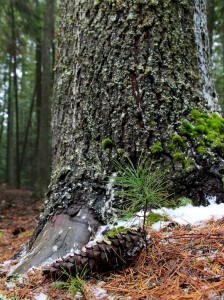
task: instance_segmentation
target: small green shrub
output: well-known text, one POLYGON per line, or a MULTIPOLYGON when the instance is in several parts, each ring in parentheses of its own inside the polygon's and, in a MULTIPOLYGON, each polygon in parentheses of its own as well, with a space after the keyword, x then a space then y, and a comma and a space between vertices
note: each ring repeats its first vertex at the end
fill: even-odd
POLYGON ((126 208, 121 213, 124 217, 127 213, 131 213, 135 214, 144 208, 145 211, 151 208, 161 207, 162 202, 166 197, 165 191, 167 186, 167 182, 165 180, 165 171, 156 170, 152 171, 150 166, 138 162, 137 166, 134 166, 130 159, 127 159, 127 164, 122 164, 117 161, 114 162, 116 167, 118 176, 114 177, 115 183, 115 187, 117 187, 117 194, 124 199, 124 204, 126 208))

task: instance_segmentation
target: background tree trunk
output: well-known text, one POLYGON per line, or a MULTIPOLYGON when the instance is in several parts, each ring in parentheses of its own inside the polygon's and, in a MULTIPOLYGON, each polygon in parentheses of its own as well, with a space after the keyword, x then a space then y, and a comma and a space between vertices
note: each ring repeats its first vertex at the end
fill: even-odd
POLYGON ((210 55, 212 55, 213 38, 215 23, 215 0, 207 0, 208 19, 208 29, 209 41, 210 51, 210 55))
MULTIPOLYGON (((44 28, 44 34, 42 46, 42 50, 41 57, 42 61, 41 90, 41 101, 39 111, 39 125, 37 159, 37 176, 35 186, 35 194, 41 196, 46 192, 47 187, 49 179, 50 169, 49 170, 50 160, 50 105, 51 101, 50 100, 52 89, 52 46, 54 35, 54 0, 46 0, 46 10, 44 28)), ((39 100, 39 96, 37 99, 39 100)), ((37 73, 38 76, 38 70, 37 73)))
MULTIPOLYGON (((201 9, 205 1, 187 1, 141 1, 137 0, 123 1, 78 1, 66 0, 61 4, 60 11, 58 57, 53 102, 53 166, 51 183, 45 208, 30 243, 32 249, 25 264, 18 270, 23 271, 34 264, 39 264, 50 257, 54 259, 58 256, 81 248, 93 236, 100 224, 107 222, 113 213, 114 200, 114 190, 106 184, 114 169, 112 160, 128 153, 134 163, 143 152, 145 160, 158 160, 150 151, 152 145, 156 142, 168 143, 173 134, 178 130, 182 118, 187 117, 194 107, 202 111, 208 111, 206 95, 203 91, 208 74, 202 72, 206 59, 200 59, 208 47, 202 47, 202 53, 200 43, 205 42, 206 36, 202 39, 200 30, 204 29, 202 23, 194 24, 197 18, 205 18, 201 9), (112 139, 112 147, 103 152, 101 144, 106 137, 112 139)), ((159 160, 161 167, 170 169, 170 180, 181 174, 169 153, 165 153, 159 160)), ((213 101, 213 91, 209 91, 209 100, 213 101)))
POLYGON ((20 161, 19 136, 19 117, 18 88, 17 67, 18 69, 17 58, 17 44, 16 27, 14 11, 14 4, 13 0, 10 1, 11 20, 12 40, 12 48, 13 68, 13 87, 15 106, 15 123, 16 128, 15 132, 16 138, 16 148, 15 146, 16 152, 16 167, 16 171, 15 180, 16 180, 15 184, 17 188, 20 188, 20 161))
POLYGON ((9 76, 8 97, 8 102, 7 100, 8 105, 7 112, 8 116, 7 123, 7 166, 6 171, 7 169, 6 177, 6 181, 8 185, 14 187, 15 185, 15 179, 14 158, 14 144, 13 133, 14 115, 14 111, 12 93, 12 78, 11 74, 12 70, 12 57, 10 54, 9 69, 9 76))

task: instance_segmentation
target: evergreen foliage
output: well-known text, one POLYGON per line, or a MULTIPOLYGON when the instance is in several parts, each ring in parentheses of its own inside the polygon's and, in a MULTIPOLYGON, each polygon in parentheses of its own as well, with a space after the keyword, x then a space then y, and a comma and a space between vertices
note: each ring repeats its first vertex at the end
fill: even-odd
POLYGON ((123 199, 124 209, 121 213, 123 215, 130 214, 130 213, 134 215, 141 210, 148 211, 152 208, 161 207, 162 204, 166 196, 166 192, 167 184, 165 180, 165 173, 157 169, 152 171, 152 168, 146 164, 141 163, 141 161, 139 161, 136 167, 128 157, 126 164, 122 164, 115 160, 115 164, 117 171, 117 176, 114 177, 115 183, 115 187, 117 187, 117 194, 123 199))

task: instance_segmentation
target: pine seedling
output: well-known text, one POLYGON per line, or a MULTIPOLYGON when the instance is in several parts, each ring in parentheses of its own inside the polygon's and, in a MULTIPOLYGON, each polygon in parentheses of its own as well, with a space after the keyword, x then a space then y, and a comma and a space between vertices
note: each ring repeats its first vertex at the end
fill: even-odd
POLYGON ((166 172, 163 172, 157 169, 157 170, 152 171, 152 167, 142 163, 140 159, 136 167, 128 157, 126 164, 122 164, 118 161, 114 161, 118 176, 114 177, 115 185, 117 188, 117 195, 123 198, 125 209, 121 213, 123 216, 127 213, 135 214, 141 210, 144 210, 143 229, 145 229, 146 219, 147 212, 154 208, 160 207, 164 200, 166 194, 165 192, 167 185, 165 178, 166 172))

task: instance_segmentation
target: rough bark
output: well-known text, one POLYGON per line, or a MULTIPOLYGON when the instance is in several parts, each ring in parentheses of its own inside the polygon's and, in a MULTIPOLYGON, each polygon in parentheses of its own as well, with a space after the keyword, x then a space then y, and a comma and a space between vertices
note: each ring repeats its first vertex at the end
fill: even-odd
MULTIPOLYGON (((53 103, 53 166, 51 182, 45 207, 30 243, 32 259, 20 267, 20 271, 27 270, 27 265, 40 264, 48 257, 65 254, 69 247, 74 250, 74 243, 80 249, 93 237, 99 224, 106 223, 113 214, 113 209, 117 205, 113 188, 107 182, 114 169, 112 158, 120 159, 128 153, 134 163, 143 152, 145 160, 150 160, 169 170, 168 177, 171 183, 172 193, 190 195, 198 201, 204 200, 205 193, 196 182, 204 173, 209 174, 210 167, 205 162, 205 167, 197 169, 196 165, 203 160, 199 154, 194 158, 194 147, 188 146, 190 155, 194 161, 195 168, 187 173, 179 163, 175 162, 167 146, 174 133, 179 131, 182 118, 188 118, 191 110, 197 108, 203 112, 209 111, 205 94, 203 90, 205 82, 199 58, 199 50, 198 37, 194 25, 196 7, 193 1, 182 1, 170 0, 156 1, 132 0, 128 1, 116 0, 99 1, 101 0, 72 1, 66 0, 61 4, 58 37, 59 42, 56 68, 53 103), (162 155, 152 152, 151 148, 158 140, 164 148, 162 155), (112 146, 103 152, 101 145, 104 138, 111 138, 112 146), (54 236, 46 246, 43 237, 48 235, 50 225, 54 236), (68 233, 72 229, 74 234, 70 241, 62 242, 68 233), (190 184, 195 183, 195 192, 191 193, 190 184), (53 252, 56 241, 59 251, 53 252), (63 237, 59 234, 63 230, 63 237), (64 224, 60 220, 66 220, 64 224), (188 177, 189 183, 185 182, 188 177)), ((205 182, 211 178, 206 174, 205 182)), ((219 180, 219 192, 222 187, 219 180)), ((209 93, 210 99, 215 95, 209 93)))

